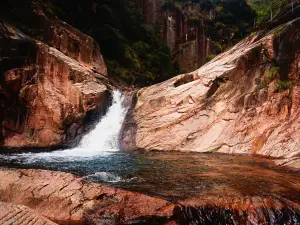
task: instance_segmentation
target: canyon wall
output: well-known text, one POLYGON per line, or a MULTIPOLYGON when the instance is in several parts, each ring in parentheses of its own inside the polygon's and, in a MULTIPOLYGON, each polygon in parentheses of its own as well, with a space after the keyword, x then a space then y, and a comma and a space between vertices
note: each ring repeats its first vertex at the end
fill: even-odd
POLYGON ((86 124, 105 111, 110 101, 110 91, 106 84, 107 70, 98 45, 93 39, 46 12, 44 2, 27 0, 21 3, 17 1, 11 1, 10 4, 1 3, 0 42, 0 146, 9 148, 16 147, 55 147, 69 145, 77 143, 86 128, 86 124), (14 7, 20 3, 20 7, 14 7))
POLYGON ((154 26, 160 30, 162 39, 164 39, 171 51, 173 62, 178 65, 180 70, 186 72, 194 70, 205 64, 209 55, 215 52, 212 44, 206 33, 206 29, 209 29, 207 22, 207 19, 213 19, 215 15, 214 10, 201 9, 200 5, 195 3, 190 3, 183 5, 181 9, 171 8, 167 8, 163 6, 163 0, 143 0, 138 2, 146 21, 149 26, 154 26))
POLYGON ((137 149, 152 150, 160 150, 235 153, 262 155, 281 158, 277 163, 300 167, 299 150, 298 145, 300 141, 299 131, 299 91, 300 33, 299 6, 294 8, 293 12, 289 9, 283 10, 281 14, 270 23, 266 25, 267 28, 253 34, 227 51, 194 72, 180 75, 162 83, 141 89, 137 92, 134 104, 127 117, 120 139, 123 148, 128 151, 137 149))

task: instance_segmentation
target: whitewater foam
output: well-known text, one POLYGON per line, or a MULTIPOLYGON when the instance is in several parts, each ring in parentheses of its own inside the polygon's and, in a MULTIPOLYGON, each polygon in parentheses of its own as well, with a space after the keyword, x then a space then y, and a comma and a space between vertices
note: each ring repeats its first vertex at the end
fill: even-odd
POLYGON ((96 173, 85 176, 82 178, 84 179, 92 181, 100 181, 110 183, 123 183, 130 182, 134 180, 138 180, 138 178, 137 177, 127 178, 127 179, 113 173, 109 172, 96 172, 96 173))
POLYGON ((43 160, 44 161, 53 161, 57 162, 62 161, 72 161, 88 159, 92 157, 99 156, 104 156, 109 155, 119 150, 118 139, 119 133, 121 129, 122 124, 126 114, 127 108, 123 105, 124 97, 120 91, 113 91, 113 103, 109 108, 107 113, 99 122, 96 126, 91 132, 84 136, 78 147, 72 149, 64 150, 60 150, 51 152, 37 153, 30 153, 16 154, 5 156, 11 159, 22 159, 30 163, 43 160))

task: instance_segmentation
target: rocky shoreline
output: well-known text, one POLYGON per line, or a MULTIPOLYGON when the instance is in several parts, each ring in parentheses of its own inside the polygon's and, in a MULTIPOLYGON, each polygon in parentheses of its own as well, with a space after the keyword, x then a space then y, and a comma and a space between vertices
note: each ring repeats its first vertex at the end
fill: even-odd
POLYGON ((229 194, 217 195, 213 193, 206 193, 177 202, 172 202, 165 200, 96 183, 91 183, 67 173, 42 170, 0 168, 0 206, 5 210, 1 212, 2 218, 8 218, 10 213, 11 204, 28 206, 31 212, 59 224, 160 224, 164 225, 187 224, 192 224, 193 221, 201 221, 207 223, 214 221, 222 221, 229 225, 234 221, 243 224, 249 220, 253 224, 260 224, 268 222, 275 224, 299 218, 300 214, 300 203, 296 200, 292 202, 286 199, 282 198, 255 196, 241 196, 233 193, 229 194))
POLYGON ((39 170, 30 170, 10 169, 0 168, 0 201, 21 205, 25 205, 33 210, 37 213, 44 216, 53 221, 60 224, 131 224, 140 221, 148 220, 146 218, 156 217, 167 218, 172 210, 172 206, 167 201, 131 192, 125 191, 99 184, 91 183, 85 181, 70 174, 59 172, 39 170))

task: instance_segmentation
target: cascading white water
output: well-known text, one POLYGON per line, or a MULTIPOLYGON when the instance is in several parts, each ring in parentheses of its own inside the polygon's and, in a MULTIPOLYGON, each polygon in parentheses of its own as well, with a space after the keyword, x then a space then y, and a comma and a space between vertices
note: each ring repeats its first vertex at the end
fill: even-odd
POLYGON ((106 115, 89 134, 84 137, 80 145, 75 151, 80 151, 80 149, 89 149, 89 152, 106 151, 118 151, 119 148, 118 143, 118 137, 125 115, 127 110, 122 104, 124 99, 122 95, 119 91, 114 91, 113 96, 113 104, 109 109, 106 115))
POLYGON ((121 129, 122 123, 125 117, 127 109, 123 104, 124 96, 118 91, 113 91, 113 102, 109 109, 107 113, 99 122, 93 130, 84 137, 78 147, 72 149, 41 153, 30 153, 18 154, 8 157, 12 158, 13 157, 26 159, 26 161, 36 161, 40 160, 53 161, 70 161, 88 159, 95 156, 106 155, 119 150, 118 143, 118 139, 119 133, 121 129))

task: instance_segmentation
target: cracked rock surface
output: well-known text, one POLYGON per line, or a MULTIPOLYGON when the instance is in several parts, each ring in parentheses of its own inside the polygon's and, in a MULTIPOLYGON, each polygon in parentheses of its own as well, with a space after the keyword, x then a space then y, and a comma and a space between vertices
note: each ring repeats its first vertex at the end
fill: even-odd
POLYGON ((293 188, 288 193, 290 198, 273 194, 263 195, 257 191, 249 195, 245 195, 241 192, 234 189, 220 187, 215 190, 203 192, 179 201, 172 202, 138 193, 123 190, 95 183, 91 183, 67 173, 42 170, 36 170, 0 168, 0 224, 6 224, 13 219, 19 224, 52 224, 48 219, 58 224, 76 224, 102 224, 114 225, 137 224, 173 225, 198 224, 200 220, 204 225, 222 221, 226 224, 298 224, 300 217, 300 201, 298 192, 300 183, 296 181, 289 181, 293 188), (288 223, 292 220, 296 223, 288 223))
POLYGON ((167 201, 132 192, 125 191, 104 185, 87 182, 70 174, 59 172, 36 170, 28 170, 8 169, 2 168, 0 171, 0 201, 23 205, 31 208, 37 213, 46 217, 51 220, 60 224, 94 224, 129 224, 135 221, 143 221, 153 217, 166 218, 169 216, 173 208, 167 201))
POLYGON ((300 151, 298 147, 300 142, 300 135, 298 131, 300 127, 300 99, 299 71, 300 53, 300 19, 298 18, 273 29, 265 30, 252 35, 239 43, 230 50, 220 55, 199 69, 191 73, 180 75, 162 83, 141 89, 136 94, 134 103, 126 118, 120 138, 123 149, 130 151, 138 149, 156 150, 211 152, 254 154, 282 158, 276 162, 281 165, 289 165, 300 169, 299 159, 300 151), (291 89, 277 90, 280 83, 279 79, 284 80, 288 79, 291 84, 291 89))
POLYGON ((28 225, 54 225, 57 224, 49 220, 44 217, 37 214, 32 210, 26 206, 9 204, 9 203, 0 202, 0 224, 5 224, 10 225, 8 224, 21 225, 21 224, 28 225))

